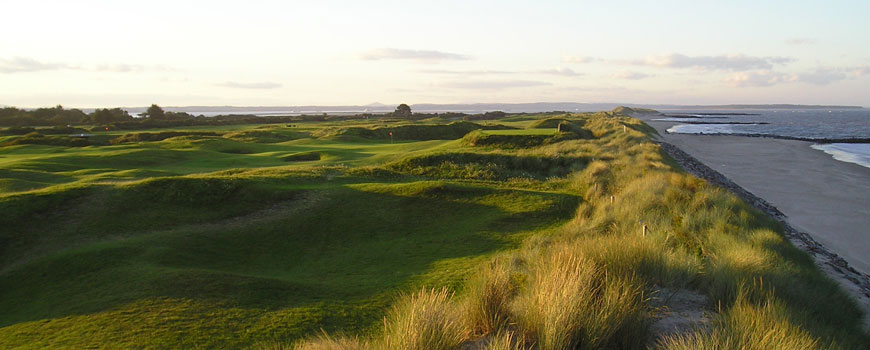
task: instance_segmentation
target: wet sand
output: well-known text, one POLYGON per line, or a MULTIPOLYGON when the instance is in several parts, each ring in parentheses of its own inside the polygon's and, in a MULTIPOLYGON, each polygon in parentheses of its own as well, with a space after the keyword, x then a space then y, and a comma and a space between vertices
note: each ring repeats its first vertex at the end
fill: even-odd
POLYGON ((870 169, 856 164, 838 161, 826 153, 811 148, 812 142, 736 136, 668 134, 665 129, 678 123, 656 121, 640 116, 644 121, 658 130, 662 140, 676 146, 750 192, 772 204, 787 216, 787 221, 798 230, 808 234, 831 251, 839 255, 860 272, 870 275, 870 169))

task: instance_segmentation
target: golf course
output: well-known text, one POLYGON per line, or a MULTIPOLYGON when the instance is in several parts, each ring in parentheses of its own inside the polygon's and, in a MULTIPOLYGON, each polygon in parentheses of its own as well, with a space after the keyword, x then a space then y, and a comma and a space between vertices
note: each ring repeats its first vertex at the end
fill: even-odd
POLYGON ((5 349, 560 349, 870 349, 870 340, 855 302, 783 236, 780 224, 725 190, 684 172, 655 142, 657 131, 620 109, 608 112, 511 114, 495 119, 365 117, 306 120, 296 122, 125 128, 87 126, 70 133, 0 131, 0 348, 5 349))

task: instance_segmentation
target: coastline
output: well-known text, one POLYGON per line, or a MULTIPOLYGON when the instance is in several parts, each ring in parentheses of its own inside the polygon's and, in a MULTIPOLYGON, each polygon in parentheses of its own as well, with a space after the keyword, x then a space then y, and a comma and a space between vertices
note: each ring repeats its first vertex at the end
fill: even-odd
MULTIPOLYGON (((852 295, 865 312, 870 315, 870 257, 870 234, 866 230, 870 222, 870 169, 857 164, 836 160, 828 154, 810 147, 813 142, 775 138, 726 135, 668 134, 666 129, 679 122, 652 121, 650 116, 635 116, 657 130, 661 136, 657 140, 664 150, 688 172, 730 190, 749 203, 782 223, 787 238, 796 246, 807 252, 814 258, 816 265, 852 295)), ((865 317, 865 327, 870 328, 870 317, 865 317)))

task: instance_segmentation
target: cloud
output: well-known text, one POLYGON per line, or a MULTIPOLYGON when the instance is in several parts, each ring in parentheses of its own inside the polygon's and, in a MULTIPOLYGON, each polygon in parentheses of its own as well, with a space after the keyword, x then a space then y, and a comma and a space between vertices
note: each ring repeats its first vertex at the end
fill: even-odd
POLYGON ((161 65, 153 66, 147 66, 135 64, 99 64, 90 66, 78 65, 74 65, 63 63, 52 63, 42 62, 32 58, 24 57, 14 57, 10 59, 0 59, 0 73, 17 73, 43 71, 64 70, 125 73, 131 72, 154 71, 176 71, 173 68, 161 65))
POLYGON ((612 77, 616 79, 631 80, 639 80, 651 77, 651 75, 639 72, 623 70, 612 75, 612 77))
POLYGON ((770 86, 781 83, 788 83, 797 82, 815 85, 826 85, 843 80, 859 78, 870 73, 870 66, 856 66, 852 67, 819 67, 811 71, 796 73, 780 73, 768 70, 753 72, 739 72, 724 80, 730 85, 739 87, 756 86, 770 86))
POLYGON ((585 74, 579 73, 571 69, 562 67, 562 68, 545 69, 532 71, 517 71, 495 70, 440 70, 430 69, 418 70, 418 73, 448 75, 471 76, 490 75, 503 75, 526 74, 539 74, 565 76, 571 77, 572 76, 581 76, 585 74))
POLYGON ((446 60, 471 60, 470 56, 438 51, 426 50, 412 50, 389 48, 371 50, 361 54, 360 58, 364 60, 411 60, 420 62, 433 63, 446 60))
POLYGON ((269 82, 245 83, 243 83, 228 81, 226 82, 215 85, 219 86, 232 88, 247 89, 274 89, 282 87, 283 85, 279 83, 269 82))
POLYGON ((144 71, 147 67, 141 65, 121 64, 115 64, 111 65, 107 64, 102 64, 96 66, 94 70, 96 71, 113 72, 139 72, 144 71))
POLYGON ((847 79, 846 70, 842 69, 821 67, 811 72, 803 73, 797 75, 797 80, 801 82, 817 85, 825 85, 842 80, 847 79))
POLYGON ((850 72, 852 76, 857 77, 862 77, 866 75, 870 75, 870 66, 858 66, 850 69, 850 72))
POLYGON ((758 87, 771 86, 780 83, 797 81, 797 76, 790 74, 779 73, 767 70, 765 71, 751 72, 740 72, 735 74, 730 77, 725 79, 725 82, 736 87, 758 87))
POLYGON ((161 71, 168 72, 177 71, 177 69, 163 65, 148 66, 136 64, 100 64, 95 66, 91 69, 81 69, 84 70, 89 70, 101 72, 110 72, 123 73, 132 72, 155 71, 161 71))
POLYGON ((489 80, 485 81, 460 81, 441 84, 441 86, 449 88, 462 89, 485 90, 496 90, 512 88, 532 87, 539 86, 544 86, 553 85, 550 83, 541 81, 521 80, 508 80, 492 81, 489 80))
POLYGON ((565 76, 580 76, 584 74, 573 71, 568 68, 562 67, 560 68, 549 69, 536 71, 535 73, 542 74, 554 75, 565 76))
POLYGON ((664 68, 675 68, 679 69, 690 68, 714 70, 746 71, 756 69, 762 69, 769 70, 775 65, 781 65, 795 61, 794 59, 783 57, 756 57, 739 54, 735 55, 703 56, 690 56, 679 54, 672 54, 661 56, 649 56, 642 60, 631 61, 632 64, 646 66, 664 68))
POLYGON ((795 37, 797 38, 790 38, 785 41, 786 44, 793 45, 806 45, 813 44, 817 41, 816 40, 808 38, 799 38, 795 37))
POLYGON ((5 73, 16 73, 41 71, 67 69, 74 69, 74 67, 60 63, 50 63, 40 62, 32 58, 20 57, 14 57, 10 59, 0 59, 0 72, 5 73))
POLYGON ((500 75, 515 74, 518 72, 512 71, 490 70, 440 70, 426 69, 424 70, 418 70, 418 72, 423 73, 430 74, 453 75, 462 75, 466 76, 471 75, 500 75))
POLYGON ((593 57, 587 56, 563 56, 562 58, 562 62, 567 63, 593 63, 591 62, 601 61, 601 59, 593 57))

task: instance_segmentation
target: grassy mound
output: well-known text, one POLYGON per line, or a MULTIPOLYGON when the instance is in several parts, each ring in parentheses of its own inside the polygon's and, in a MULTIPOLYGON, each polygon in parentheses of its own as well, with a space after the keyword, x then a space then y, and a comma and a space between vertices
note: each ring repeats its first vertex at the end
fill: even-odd
POLYGON ((530 124, 530 128, 551 128, 556 129, 560 124, 565 123, 570 123, 568 119, 564 118, 548 118, 544 119, 537 120, 530 124))
POLYGON ((515 234, 568 217, 577 201, 571 196, 433 182, 389 185, 376 183, 304 189, 319 180, 283 176, 276 178, 197 177, 156 179, 124 186, 74 189, 42 194, 39 207, 23 207, 21 203, 36 203, 32 194, 6 200, 4 209, 19 208, 13 237, 7 241, 21 242, 27 231, 51 233, 51 240, 35 238, 11 246, 19 255, 6 252, 0 284, 15 287, 0 289, 0 343, 10 346, 44 344, 86 347, 103 345, 156 347, 172 346, 240 348, 270 337, 296 339, 321 329, 361 330, 378 327, 382 308, 392 297, 388 291, 426 284, 457 285, 473 267, 476 257, 517 243, 515 234), (32 218, 58 206, 70 207, 67 212, 54 212, 40 221, 32 218), (139 331, 148 331, 147 341, 134 335, 139 331), (86 204, 101 199, 98 209, 86 204), (434 266, 449 266, 448 271, 434 266))
POLYGON ((178 131, 164 131, 166 132, 146 133, 129 133, 110 140, 110 144, 117 145, 117 144, 139 142, 151 142, 160 141, 175 137, 182 137, 186 136, 199 137, 213 137, 220 136, 220 134, 213 132, 178 131))
POLYGON ((412 124, 392 126, 372 127, 366 127, 328 128, 312 134, 317 137, 356 137, 368 139, 390 140, 392 135, 392 140, 416 140, 420 141, 429 140, 451 140, 460 139, 471 131, 484 129, 491 130, 498 130, 509 129, 509 127, 500 125, 488 125, 486 126, 474 123, 461 121, 463 122, 454 122, 444 125, 426 125, 412 124))
POLYGON ((65 136, 47 136, 37 132, 32 132, 3 143, 0 147, 7 146, 23 145, 27 144, 68 147, 82 147, 91 146, 92 142, 87 139, 65 136))
POLYGON ((304 135, 296 132, 274 128, 267 129, 261 129, 247 130, 232 132, 223 135, 222 137, 242 142, 265 143, 278 143, 298 139, 304 137, 304 135))
POLYGON ((12 127, 0 130, 0 135, 23 135, 31 133, 36 133, 44 135, 59 135, 82 134, 88 133, 88 131, 84 129, 74 127, 56 126, 49 128, 18 127, 12 127))
POLYGON ((508 133, 501 133, 486 131, 477 131, 467 134, 462 140, 462 144, 472 147, 481 147, 505 149, 531 148, 556 143, 567 140, 585 138, 590 138, 593 136, 587 130, 585 133, 565 132, 556 132, 552 129, 531 129, 529 130, 518 130, 519 132, 512 130, 508 133))
POLYGON ((320 152, 313 151, 311 152, 304 152, 296 153, 282 157, 283 160, 289 162, 312 161, 320 160, 322 156, 320 152))
POLYGON ((653 109, 633 107, 619 106, 612 110, 612 113, 625 115, 644 114, 658 114, 659 112, 653 109))
POLYGON ((588 159, 567 157, 553 158, 542 156, 518 156, 503 154, 464 152, 456 153, 430 154, 406 158, 385 166, 388 170, 419 176, 424 176, 438 178, 447 178, 493 180, 506 180, 512 178, 526 178, 543 180, 554 177, 563 177, 573 171, 581 169, 586 165, 588 159))

